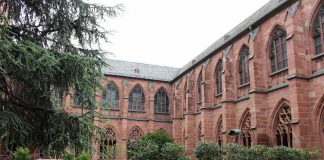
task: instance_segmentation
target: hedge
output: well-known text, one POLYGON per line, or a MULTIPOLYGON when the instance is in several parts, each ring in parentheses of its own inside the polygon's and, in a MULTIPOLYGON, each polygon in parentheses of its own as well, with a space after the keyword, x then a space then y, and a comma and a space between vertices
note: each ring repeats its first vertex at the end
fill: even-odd
POLYGON ((260 145, 253 146, 249 148, 245 147, 241 145, 233 144, 228 144, 221 147, 215 142, 211 142, 201 141, 194 150, 194 154, 198 160, 321 160, 321 155, 319 151, 312 151, 304 149, 299 149, 289 148, 282 146, 271 148, 266 146, 260 145))

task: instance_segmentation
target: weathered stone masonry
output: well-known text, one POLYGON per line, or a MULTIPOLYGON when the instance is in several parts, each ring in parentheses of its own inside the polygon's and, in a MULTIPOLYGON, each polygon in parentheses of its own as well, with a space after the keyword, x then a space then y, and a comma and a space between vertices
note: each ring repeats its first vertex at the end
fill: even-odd
MULTIPOLYGON (((107 62, 113 66, 104 70, 106 76, 104 84, 113 83, 118 92, 118 108, 103 109, 99 111, 107 116, 108 123, 98 123, 99 126, 109 129, 109 135, 112 131, 120 148, 119 153, 119 159, 126 159, 126 147, 127 141, 146 133, 161 129, 168 133, 177 142, 185 145, 190 156, 199 140, 211 140, 222 144, 236 142, 247 146, 259 144, 263 144, 271 146, 284 145, 289 147, 324 148, 324 38, 323 34, 324 12, 324 0, 272 0, 246 20, 213 44, 189 63, 181 69, 153 65, 111 60, 107 62), (239 139, 234 139, 226 134, 232 129, 241 129, 244 134, 239 139), (143 104, 144 109, 136 110, 136 106, 143 104), (153 106, 168 106, 168 109, 157 108, 153 106), (133 104, 134 110, 130 110, 129 102, 133 104), (132 90, 137 86, 136 91, 132 90)), ((98 91, 96 99, 101 103, 103 91, 98 91)), ((80 108, 70 107, 70 111, 81 112, 80 108)), ((66 103, 73 106, 71 99, 67 96, 66 103)), ((94 146, 99 150, 99 145, 94 141, 94 146)))

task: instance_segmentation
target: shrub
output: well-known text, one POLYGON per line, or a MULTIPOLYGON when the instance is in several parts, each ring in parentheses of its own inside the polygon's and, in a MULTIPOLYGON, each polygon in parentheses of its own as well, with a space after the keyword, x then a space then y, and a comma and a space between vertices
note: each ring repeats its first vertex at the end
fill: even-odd
POLYGON ((253 160, 251 159, 256 160, 265 160, 269 159, 269 155, 268 152, 269 148, 267 146, 261 145, 255 145, 257 146, 253 146, 247 149, 246 158, 246 159, 253 160))
POLYGON ((138 140, 140 141, 135 140, 137 141, 130 141, 128 145, 128 149, 127 154, 129 159, 132 160, 149 160, 158 159, 160 154, 159 153, 159 149, 158 145, 153 142, 149 141, 144 141, 138 140))
POLYGON ((177 144, 173 142, 172 138, 166 133, 162 131, 154 131, 156 132, 149 133, 141 137, 140 140, 131 141, 128 143, 128 147, 127 154, 129 159, 132 160, 187 160, 185 149, 182 145, 177 144))
POLYGON ((80 153, 80 155, 75 159, 78 160, 90 160, 92 156, 91 155, 90 153, 84 151, 80 153))
POLYGON ((69 151, 65 151, 65 153, 63 155, 62 159, 65 160, 74 160, 74 154, 69 151))
POLYGON ((227 144, 229 145, 224 145, 223 148, 222 147, 224 153, 223 160, 247 160, 246 158, 248 157, 247 154, 248 156, 247 151, 248 153, 248 148, 245 147, 241 145, 233 144, 227 144))
POLYGON ((12 157, 16 160, 31 160, 33 159, 31 153, 30 155, 30 151, 27 147, 23 148, 25 147, 18 147, 16 151, 12 154, 12 157))
POLYGON ((218 144, 214 143, 216 142, 206 141, 201 141, 197 146, 194 151, 194 153, 197 159, 200 160, 221 160, 222 158, 222 153, 221 149, 218 144))
POLYGON ((284 146, 280 146, 272 148, 269 151, 269 157, 270 155, 269 160, 296 160, 300 158, 299 156, 298 158, 298 151, 293 149, 288 148, 284 146))
POLYGON ((186 154, 185 147, 181 145, 174 143, 166 143, 161 149, 161 159, 170 160, 185 160, 187 159, 186 154))
POLYGON ((153 132, 143 135, 141 138, 142 141, 151 141, 158 145, 160 147, 161 147, 165 144, 168 143, 173 142, 173 139, 166 133, 162 131, 156 131, 154 132, 153 132))

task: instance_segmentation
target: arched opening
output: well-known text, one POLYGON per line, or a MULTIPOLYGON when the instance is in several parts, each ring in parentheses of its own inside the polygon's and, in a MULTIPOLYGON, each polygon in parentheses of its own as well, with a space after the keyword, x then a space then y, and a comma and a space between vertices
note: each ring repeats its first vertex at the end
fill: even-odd
POLYGON ((285 69, 288 68, 287 46, 286 41, 287 34, 285 29, 284 28, 280 26, 276 26, 271 36, 270 47, 270 52, 269 57, 271 65, 271 72, 274 73, 285 69))
POLYGON ((100 159, 116 159, 117 157, 117 142, 116 135, 113 129, 114 128, 109 127, 107 128, 106 128, 104 137, 101 138, 100 149, 100 159))
POLYGON ((293 137, 291 123, 291 110, 289 105, 283 102, 277 113, 275 118, 274 127, 274 132, 276 141, 276 145, 278 146, 282 145, 283 146, 289 147, 293 147, 293 137))
POLYGON ((222 60, 219 60, 216 66, 215 73, 215 81, 216 91, 216 95, 221 94, 222 92, 222 60))
POLYGON ((140 128, 136 127, 135 127, 129 132, 128 139, 129 140, 139 140, 140 138, 143 134, 143 133, 140 128))
POLYGON ((242 137, 242 145, 246 147, 251 147, 252 142, 251 133, 250 134, 251 130, 251 116, 250 112, 246 112, 243 117, 242 119, 240 128, 242 132, 241 139, 242 137))
POLYGON ((169 113, 169 98, 164 88, 160 88, 157 92, 154 97, 154 113, 169 113))
POLYGON ((202 134, 201 121, 198 126, 197 133, 197 141, 200 142, 201 140, 202 134))
POLYGON ((221 146, 223 145, 223 135, 222 137, 223 133, 223 126, 222 117, 221 115, 217 123, 216 128, 216 140, 220 147, 221 146))
POLYGON ((323 53, 324 49, 324 30, 324 6, 323 3, 317 12, 316 16, 313 22, 313 27, 312 29, 313 33, 312 34, 314 43, 315 55, 317 55, 323 53))
POLYGON ((143 90, 140 85, 136 85, 132 90, 129 96, 128 102, 129 100, 128 109, 130 111, 144 111, 145 97, 143 90))
POLYGON ((316 116, 316 127, 315 127, 317 131, 319 138, 320 141, 318 142, 321 144, 319 144, 321 148, 322 156, 323 158, 324 156, 324 151, 323 153, 324 149, 324 95, 323 95, 319 102, 318 102, 314 113, 316 116))
POLYGON ((112 82, 109 82, 107 86, 105 91, 103 91, 102 98, 102 102, 104 107, 108 109, 118 109, 119 107, 119 94, 117 86, 112 82))
POLYGON ((239 75, 240 81, 239 79, 239 84, 242 85, 246 84, 250 82, 249 73, 249 62, 248 58, 249 54, 249 50, 248 46, 244 45, 241 50, 240 53, 239 60, 239 64, 238 69, 239 75))

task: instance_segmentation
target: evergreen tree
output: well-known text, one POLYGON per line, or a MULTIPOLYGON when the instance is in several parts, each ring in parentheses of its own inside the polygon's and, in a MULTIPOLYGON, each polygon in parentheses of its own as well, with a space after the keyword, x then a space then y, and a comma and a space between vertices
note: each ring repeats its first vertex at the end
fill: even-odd
POLYGON ((108 17, 114 17, 121 10, 120 5, 110 7, 93 4, 80 0, 0 0, 0 73, 0 143, 12 150, 17 146, 26 146, 30 148, 39 148, 47 154, 54 156, 60 156, 67 147, 77 152, 84 150, 92 150, 91 143, 93 139, 101 131, 94 124, 95 117, 100 116, 96 111, 97 105, 94 99, 96 89, 101 86, 102 75, 101 68, 107 65, 104 57, 105 53, 98 47, 103 40, 107 41, 107 30, 98 23, 108 17), (88 107, 83 114, 74 114, 66 112, 63 98, 70 94, 79 105, 88 107), (73 90, 78 90, 77 94, 73 94, 73 90))

